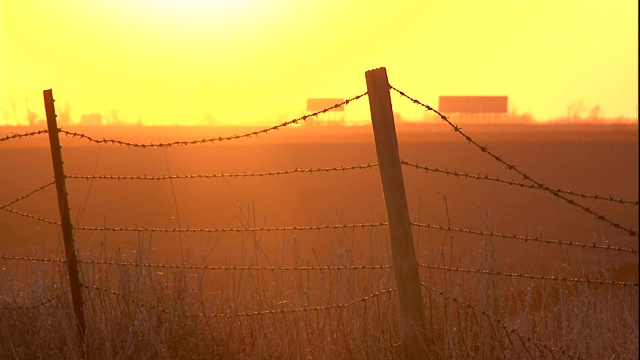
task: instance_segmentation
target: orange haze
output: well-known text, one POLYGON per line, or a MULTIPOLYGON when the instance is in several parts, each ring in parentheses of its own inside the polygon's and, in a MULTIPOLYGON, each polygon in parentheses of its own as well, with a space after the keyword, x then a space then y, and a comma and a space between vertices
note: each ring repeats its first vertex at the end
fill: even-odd
MULTIPOLYGON (((601 116, 638 118, 638 1, 551 0, 523 1, 418 1, 374 2, 361 0, 309 2, 286 0, 187 1, 169 0, 3 1, 1 7, 1 62, 0 125, 27 125, 28 114, 43 118, 42 90, 52 87, 59 112, 66 111, 76 123, 83 114, 100 113, 106 121, 160 125, 232 124, 237 125, 273 124, 304 114, 307 97, 349 98, 365 91, 364 71, 385 65, 392 84, 411 95, 435 105, 439 95, 508 95, 510 110, 530 114, 539 121, 565 116, 570 106, 579 105, 585 116, 597 105, 601 116)), ((421 120, 424 111, 405 100, 394 98, 394 106, 404 119, 421 120)), ((344 110, 348 123, 367 120, 368 106, 365 98, 344 110)))

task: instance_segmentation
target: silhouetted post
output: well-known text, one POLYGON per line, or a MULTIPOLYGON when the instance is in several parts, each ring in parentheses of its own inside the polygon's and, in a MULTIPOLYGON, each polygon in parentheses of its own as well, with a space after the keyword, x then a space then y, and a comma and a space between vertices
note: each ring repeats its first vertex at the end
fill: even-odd
POLYGON ((53 166, 63 236, 68 269, 68 273, 73 304, 79 333, 82 344, 84 347, 86 327, 83 309, 83 304, 76 251, 74 242, 70 212, 67 195, 59 135, 57 125, 54 101, 51 89, 43 91, 45 107, 53 166))
POLYGON ((397 285, 400 303, 402 332, 402 343, 403 359, 427 359, 427 351, 425 343, 425 326, 426 322, 419 278, 418 265, 416 258, 399 154, 388 80, 385 68, 379 68, 365 72, 374 135, 389 226, 394 274, 397 285))

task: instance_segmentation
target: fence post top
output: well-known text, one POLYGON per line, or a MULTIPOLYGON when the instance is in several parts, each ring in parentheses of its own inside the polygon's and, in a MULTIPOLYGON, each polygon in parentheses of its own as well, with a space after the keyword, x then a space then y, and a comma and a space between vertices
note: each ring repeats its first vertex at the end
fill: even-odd
POLYGON ((372 73, 374 73, 381 72, 386 74, 386 67, 379 67, 377 68, 371 69, 366 71, 365 74, 372 73))

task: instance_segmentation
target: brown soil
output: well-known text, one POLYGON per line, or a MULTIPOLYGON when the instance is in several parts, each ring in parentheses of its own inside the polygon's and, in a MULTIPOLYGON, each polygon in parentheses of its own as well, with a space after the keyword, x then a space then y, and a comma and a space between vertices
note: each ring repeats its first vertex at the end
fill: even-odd
MULTIPOLYGON (((73 223, 79 226, 214 228, 253 226, 304 226, 387 221, 377 168, 362 170, 243 178, 197 179, 165 181, 119 181, 67 179, 73 223)), ((370 128, 299 128, 284 129, 254 138, 164 149, 144 149, 92 144, 82 139, 61 137, 66 175, 142 175, 246 173, 321 167, 337 167, 377 162, 370 128)), ((569 241, 638 248, 639 240, 544 192, 489 182, 459 178, 403 167, 409 210, 414 221, 505 233, 547 237, 569 241)), ((504 127, 471 125, 462 127, 474 139, 544 184, 583 193, 638 199, 638 126, 516 126, 504 127)), ((97 252, 102 243, 109 253, 118 246, 133 251, 140 239, 152 242, 159 260, 175 257, 180 241, 196 255, 202 247, 215 247, 208 262, 234 262, 249 241, 259 240, 267 256, 272 256, 281 242, 297 240, 303 257, 316 262, 328 261, 343 249, 366 262, 373 247, 381 260, 388 257, 386 228, 367 228, 363 230, 262 232, 247 237, 236 233, 214 234, 161 234, 75 231, 76 240, 82 252, 97 252)), ((512 271, 528 270, 548 274, 611 270, 616 278, 637 281, 638 254, 607 252, 514 240, 486 239, 417 228, 415 233, 420 261, 458 266, 480 262, 486 251, 493 251, 501 269, 512 271)), ((427 166, 520 181, 520 177, 465 142, 461 137, 443 127, 402 124, 398 127, 401 158, 427 166)), ((0 205, 52 180, 52 165, 46 135, 0 143, 0 205)), ((62 253, 59 228, 2 211, 0 215, 0 246, 7 254, 18 255, 62 253)), ((160 142, 241 134, 254 129, 229 128, 67 128, 99 138, 115 138, 137 142, 160 142)), ((575 200, 625 227, 638 230, 638 207, 579 198, 575 200)), ((59 220, 54 188, 50 187, 10 207, 14 209, 53 220, 59 220)), ((19 133, 30 129, 2 128, 0 134, 19 133)))

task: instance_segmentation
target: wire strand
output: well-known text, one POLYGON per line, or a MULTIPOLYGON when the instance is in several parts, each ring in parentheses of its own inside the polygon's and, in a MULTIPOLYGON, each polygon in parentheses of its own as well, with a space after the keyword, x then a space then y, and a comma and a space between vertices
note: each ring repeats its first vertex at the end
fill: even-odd
POLYGON ((3 137, 0 137, 0 142, 8 141, 9 140, 16 139, 25 138, 48 133, 48 129, 42 129, 44 130, 39 130, 30 132, 22 133, 13 133, 3 137))
POLYGON ((440 290, 434 288, 424 283, 421 283, 422 287, 432 292, 434 292, 456 303, 461 304, 497 323, 509 334, 517 335, 521 339, 523 339, 535 345, 541 346, 553 353, 559 353, 573 358, 575 355, 562 348, 559 349, 534 339, 530 336, 526 336, 507 324, 505 321, 492 315, 488 312, 477 307, 468 302, 452 296, 440 290))
POLYGON ((124 175, 68 175, 67 178, 72 179, 79 179, 90 180, 94 179, 103 180, 140 180, 157 181, 177 179, 205 179, 226 178, 255 177, 276 176, 303 173, 310 174, 324 172, 332 172, 371 169, 378 166, 377 162, 368 164, 348 166, 313 168, 297 168, 289 170, 273 171, 269 172, 233 173, 207 174, 172 175, 150 176, 124 175))
MULTIPOLYGON (((473 175, 466 172, 451 171, 447 169, 442 169, 430 167, 402 160, 401 164, 427 172, 431 172, 453 176, 460 178, 491 181, 514 186, 539 190, 545 190, 535 185, 501 179, 496 176, 492 177, 487 174, 485 175, 473 175)), ((576 192, 569 190, 565 190, 558 188, 554 188, 553 191, 573 196, 582 197, 580 198, 608 201, 628 205, 638 206, 639 202, 638 200, 626 200, 618 197, 598 195, 585 194, 576 192)))
POLYGON ((42 191, 50 186, 55 184, 55 180, 45 184, 37 188, 32 190, 13 200, 3 205, 0 205, 0 207, 5 208, 14 204, 31 196, 38 192, 42 191))
POLYGON ((606 245, 600 245, 593 243, 584 243, 551 239, 540 237, 532 237, 519 235, 505 234, 501 233, 477 231, 468 229, 449 227, 437 225, 412 222, 412 226, 417 227, 426 228, 444 231, 449 231, 473 235, 496 237, 506 239, 510 239, 521 240, 527 242, 536 242, 568 246, 574 246, 584 248, 589 248, 625 252, 636 254, 638 254, 638 249, 628 248, 606 245))
POLYGON ((163 143, 141 143, 131 142, 115 139, 110 139, 104 138, 100 139, 81 133, 73 132, 62 129, 58 129, 59 132, 71 137, 84 139, 90 142, 98 144, 106 144, 117 145, 140 148, 163 148, 177 146, 182 146, 227 141, 255 137, 295 124, 305 121, 310 118, 314 117, 340 107, 344 106, 365 96, 368 93, 363 93, 327 108, 316 112, 305 115, 283 123, 259 130, 238 135, 214 137, 195 140, 189 140, 175 141, 163 143))
MULTIPOLYGON (((394 267, 391 265, 362 265, 340 266, 231 266, 227 265, 223 266, 209 265, 182 265, 167 263, 145 263, 99 260, 79 260, 78 262, 83 264, 94 265, 117 266, 164 269, 185 270, 235 271, 340 271, 349 270, 353 271, 358 270, 388 270, 394 267)), ((491 275, 524 278, 535 280, 544 280, 591 284, 598 285, 609 285, 627 287, 639 287, 639 282, 630 282, 599 280, 583 278, 554 277, 554 276, 492 271, 443 266, 419 263, 419 267, 455 272, 463 272, 473 274, 491 275)), ((0 259, 18 261, 40 262, 51 263, 65 263, 66 260, 59 258, 46 258, 0 255, 0 259)))
POLYGON ((466 139, 468 143, 473 145, 478 148, 481 152, 486 153, 496 161, 506 166, 508 170, 513 171, 520 175, 526 180, 531 182, 539 188, 551 194, 557 198, 572 206, 576 207, 594 216, 597 220, 602 221, 617 229, 623 230, 633 237, 638 237, 638 232, 613 221, 589 208, 566 197, 560 193, 538 181, 534 179, 514 165, 502 159, 502 157, 495 154, 487 148, 489 146, 483 146, 479 144, 467 134, 463 132, 460 127, 454 124, 444 115, 430 106, 425 104, 390 85, 390 89, 397 92, 402 96, 408 99, 412 102, 425 108, 429 111, 436 113, 442 120, 452 127, 452 131, 456 132, 466 139))

